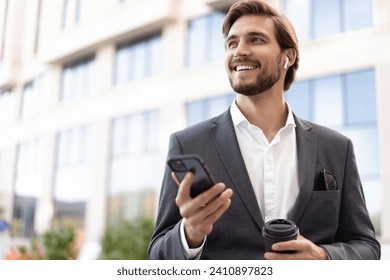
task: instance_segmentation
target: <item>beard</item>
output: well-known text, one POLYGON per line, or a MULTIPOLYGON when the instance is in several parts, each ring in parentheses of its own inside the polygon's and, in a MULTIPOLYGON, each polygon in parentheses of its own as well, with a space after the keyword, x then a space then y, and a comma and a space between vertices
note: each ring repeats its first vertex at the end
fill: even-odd
POLYGON ((238 81, 235 82, 230 74, 229 79, 230 84, 234 91, 240 94, 247 96, 254 96, 263 92, 265 92, 272 88, 276 82, 280 79, 281 75, 281 66, 280 68, 282 55, 283 54, 279 53, 276 62, 269 65, 264 65, 263 69, 257 76, 255 82, 247 83, 238 81))

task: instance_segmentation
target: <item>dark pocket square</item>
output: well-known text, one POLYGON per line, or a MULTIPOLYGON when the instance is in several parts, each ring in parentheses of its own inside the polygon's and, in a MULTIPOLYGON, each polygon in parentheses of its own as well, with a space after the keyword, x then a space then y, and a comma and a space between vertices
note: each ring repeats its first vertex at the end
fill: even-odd
POLYGON ((328 171, 324 169, 320 172, 320 190, 325 190, 323 191, 332 190, 338 190, 337 180, 336 179, 335 175, 328 171))

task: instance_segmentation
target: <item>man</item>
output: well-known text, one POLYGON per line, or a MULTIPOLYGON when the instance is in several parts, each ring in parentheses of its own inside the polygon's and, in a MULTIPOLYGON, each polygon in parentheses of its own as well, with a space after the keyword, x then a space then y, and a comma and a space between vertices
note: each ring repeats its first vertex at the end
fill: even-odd
POLYGON ((228 111, 216 117, 171 135, 168 156, 195 153, 201 156, 218 183, 194 198, 189 195, 195 174, 189 172, 180 183, 167 167, 163 182, 156 226, 149 249, 149 257, 155 259, 380 259, 380 248, 365 203, 363 192, 358 173, 351 141, 337 132, 303 120, 294 115, 284 99, 284 93, 293 82, 298 65, 299 55, 295 31, 287 19, 266 2, 259 0, 239 1, 231 7, 223 23, 223 33, 225 37, 226 57, 225 64, 231 87, 239 94, 228 111), (289 219, 296 223, 300 231, 299 239, 274 244, 271 252, 265 252, 261 230, 266 221, 277 218, 289 219), (329 189, 324 180, 334 180, 329 189))

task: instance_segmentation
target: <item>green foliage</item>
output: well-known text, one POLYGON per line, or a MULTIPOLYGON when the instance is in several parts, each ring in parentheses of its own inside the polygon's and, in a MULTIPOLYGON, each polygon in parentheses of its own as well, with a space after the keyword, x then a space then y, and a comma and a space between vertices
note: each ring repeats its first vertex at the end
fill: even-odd
POLYGON ((44 252, 43 252, 39 242, 34 238, 30 238, 30 244, 21 244, 17 246, 15 247, 17 248, 11 248, 6 254, 5 259, 20 260, 42 260, 44 257, 44 252))
POLYGON ((75 229, 72 227, 66 227, 64 228, 48 231, 42 236, 45 253, 45 259, 52 260, 65 260, 74 259, 77 257, 77 253, 73 245, 75 238, 75 229))
POLYGON ((125 221, 121 222, 119 226, 115 227, 109 226, 106 230, 102 239, 102 248, 101 259, 112 260, 123 260, 127 259, 134 260, 140 260, 147 259, 147 250, 154 225, 151 219, 140 219, 131 223, 125 221))

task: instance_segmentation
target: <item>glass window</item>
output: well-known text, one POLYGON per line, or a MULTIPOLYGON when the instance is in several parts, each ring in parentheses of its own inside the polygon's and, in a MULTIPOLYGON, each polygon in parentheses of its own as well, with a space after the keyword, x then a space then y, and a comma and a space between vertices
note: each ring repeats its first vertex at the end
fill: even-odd
POLYGON ((36 209, 37 197, 31 197, 25 196, 15 195, 14 200, 14 206, 13 219, 12 223, 11 232, 12 236, 16 237, 20 237, 27 238, 34 236, 35 213, 36 209))
POLYGON ((338 76, 334 76, 317 79, 313 81, 313 120, 317 123, 326 126, 333 127, 333 128, 342 126, 344 122, 343 99, 342 84, 341 75, 336 75, 338 76))
POLYGON ((292 22, 296 30, 300 42, 312 39, 320 38, 344 32, 369 27, 373 25, 373 0, 284 0, 284 10, 286 15, 292 22))
POLYGON ((11 125, 13 121, 15 106, 15 98, 13 93, 9 90, 4 90, 6 91, 0 91, 0 130, 11 125))
POLYGON ((129 145, 128 149, 130 153, 131 154, 136 155, 141 153, 144 151, 146 135, 145 127, 147 123, 147 119, 145 115, 143 114, 135 114, 130 118, 128 119, 129 123, 128 130, 129 128, 129 138, 128 145, 129 145), (140 136, 144 136, 145 137, 138 137, 140 136))
POLYGON ((85 0, 76 0, 76 10, 75 21, 78 22, 80 21, 82 17, 84 12, 85 12, 85 0))
POLYGON ((122 155, 124 155, 128 153, 127 149, 128 137, 128 131, 127 124, 128 122, 126 118, 118 118, 113 121, 112 128, 112 138, 114 142, 113 141, 112 148, 112 155, 116 157, 122 155))
POLYGON ((201 101, 194 101, 187 103, 187 124, 190 125, 196 124, 204 119, 204 113, 203 113, 205 105, 203 100, 199 100, 201 101))
POLYGON ((149 76, 153 76, 163 72, 163 67, 164 61, 164 57, 162 54, 163 50, 162 49, 162 42, 161 37, 157 37, 150 39, 150 40, 146 46, 146 57, 147 61, 146 65, 148 65, 147 69, 147 73, 149 76))
POLYGON ((313 33, 313 37, 318 38, 327 36, 335 34, 340 32, 341 30, 340 20, 341 16, 341 4, 342 4, 340 0, 313 0, 313 26, 314 28, 313 33))
POLYGON ((344 22, 346 32, 347 31, 359 29, 372 26, 373 24, 373 5, 372 0, 344 0, 344 5, 345 5, 344 9, 345 13, 344 22))
POLYGON ((211 14, 191 20, 188 29, 188 46, 187 65, 190 67, 195 67, 210 62, 218 60, 223 58, 225 54, 223 37, 221 33, 221 27, 225 14, 221 12, 217 11, 211 14))
POLYGON ((41 187, 43 183, 43 176, 42 172, 43 160, 43 147, 40 139, 32 139, 21 143, 18 147, 17 162, 15 177, 15 196, 14 207, 13 230, 12 232, 14 236, 25 237, 29 237, 33 235, 34 231, 34 220, 35 216, 36 202, 42 191, 41 187))
POLYGON ((80 22, 85 12, 85 0, 64 0, 63 9, 63 20, 62 24, 63 28, 68 28, 75 24, 76 23, 80 22))
POLYGON ((204 64, 206 57, 206 38, 205 33, 207 29, 207 17, 203 17, 192 20, 189 25, 188 36, 188 66, 192 67, 197 66, 204 64))
POLYGON ((21 113, 23 118, 28 118, 39 115, 46 111, 49 105, 49 91, 48 84, 49 80, 45 74, 36 78, 32 81, 24 86, 22 97, 22 109, 21 113))
POLYGON ((160 184, 161 173, 161 167, 158 160, 159 156, 158 144, 160 139, 159 126, 159 111, 148 111, 132 115, 119 118, 113 120, 112 146, 110 171, 108 217, 111 224, 118 224, 122 219, 129 220, 140 217, 146 217, 150 218, 154 216, 155 206, 154 196, 156 195, 156 191, 160 184))
POLYGON ((140 42, 134 46, 134 54, 133 67, 134 75, 132 79, 137 80, 141 79, 146 76, 146 62, 146 46, 145 42, 140 42))
POLYGON ((145 128, 145 152, 151 152, 153 153, 159 151, 158 147, 160 142, 158 137, 159 133, 159 128, 160 126, 158 121, 156 120, 159 120, 159 112, 156 110, 147 113, 145 117, 145 123, 146 121, 145 128))
POLYGON ((55 216, 56 221, 62 224, 71 224, 77 227, 82 227, 84 222, 85 202, 91 190, 92 182, 91 164, 92 160, 90 151, 92 142, 91 139, 91 130, 89 126, 84 126, 74 129, 63 131, 58 134, 58 147, 57 151, 58 155, 56 164, 54 190, 55 216))
POLYGON ((65 28, 69 27, 72 21, 72 15, 71 8, 72 10, 71 0, 64 0, 63 11, 63 25, 62 23, 63 28, 65 28))
POLYGON ((309 40, 311 38, 309 26, 310 26, 311 4, 311 0, 285 0, 285 13, 289 19, 292 23, 296 31, 298 37, 298 41, 300 42, 309 40))
POLYGON ((375 70, 367 70, 352 73, 348 73, 345 78, 346 80, 346 120, 348 125, 357 124, 371 123, 375 123, 377 118, 376 101, 375 95, 376 91, 375 86, 375 70))
POLYGON ((194 101, 187 103, 187 125, 192 125, 207 119, 218 115, 228 109, 232 103, 235 97, 235 94, 230 94, 224 96, 205 99, 203 100, 194 101))
POLYGON ((292 84, 291 88, 285 93, 285 97, 291 108, 296 114, 305 119, 311 119, 311 104, 310 81, 299 81, 292 84))
POLYGON ((206 118, 208 118, 213 117, 227 110, 231 104, 233 100, 233 96, 221 96, 223 97, 219 97, 213 98, 208 100, 208 109, 206 114, 206 118))
POLYGON ((116 79, 115 84, 120 84, 124 83, 129 80, 131 76, 131 72, 130 72, 132 68, 130 67, 131 63, 131 52, 124 48, 122 49, 117 50, 116 57, 116 79))
POLYGON ((208 53, 210 57, 208 61, 215 61, 222 60, 225 56, 224 39, 221 30, 222 23, 224 19, 225 15, 224 13, 220 12, 214 12, 210 19, 211 31, 209 35, 206 36, 211 36, 209 42, 210 40, 210 46, 206 46, 207 53, 208 53))
POLYGON ((69 102, 77 100, 95 93, 95 86, 94 82, 95 74, 95 62, 93 58, 88 58, 83 60, 64 67, 62 77, 62 90, 61 92, 62 102, 69 102))
POLYGON ((115 83, 120 84, 131 81, 143 79, 143 78, 158 74, 162 72, 163 57, 162 52, 162 38, 160 34, 151 37, 118 47, 116 53, 116 60, 115 83))
POLYGON ((42 180, 42 176, 43 148, 40 139, 33 139, 28 141, 24 142, 19 145, 18 154, 16 173, 15 184, 15 190, 16 194, 24 196, 29 196, 38 197, 41 191, 42 180))

